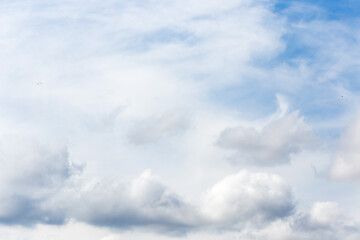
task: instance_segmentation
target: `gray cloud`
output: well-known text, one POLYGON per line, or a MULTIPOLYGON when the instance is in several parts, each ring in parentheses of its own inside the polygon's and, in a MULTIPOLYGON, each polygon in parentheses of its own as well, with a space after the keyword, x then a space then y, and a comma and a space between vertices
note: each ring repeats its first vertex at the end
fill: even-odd
POLYGON ((91 180, 79 174, 81 168, 71 163, 66 147, 48 147, 29 141, 14 141, 10 140, 1 144, 1 159, 4 168, 1 169, 0 216, 0 224, 31 226, 41 223, 60 225, 71 219, 92 225, 121 230, 134 229, 144 229, 169 235, 180 235, 195 231, 225 231, 236 232, 245 239, 269 239, 290 240, 301 239, 308 240, 324 236, 328 239, 356 239, 359 235, 358 223, 345 215, 335 202, 316 202, 308 214, 295 213, 295 204, 291 189, 280 176, 274 174, 249 172, 244 170, 224 178, 207 191, 201 202, 196 204, 185 200, 165 185, 148 170, 135 179, 129 181, 109 180, 91 180), (274 234, 280 228, 285 231, 281 234, 274 234))
POLYGON ((275 221, 262 228, 248 227, 239 233, 237 237, 240 239, 249 240, 309 240, 318 239, 341 240, 345 239, 348 240, 354 240, 360 238, 359 223, 354 218, 349 215, 335 202, 315 202, 310 209, 303 212, 298 212, 286 218, 275 221))
POLYGON ((77 219, 98 226, 103 226, 121 229, 126 229, 134 227, 149 227, 157 231, 175 232, 179 233, 192 227, 195 216, 190 205, 182 200, 178 195, 171 191, 160 182, 153 176, 150 171, 145 171, 141 176, 129 182, 98 182, 86 190, 80 193, 78 202, 74 204, 71 210, 73 216, 77 219))
POLYGON ((0 198, 1 202, 0 213, 0 222, 4 224, 10 224, 30 226, 38 223, 55 224, 63 224, 66 219, 65 206, 59 206, 53 205, 53 200, 74 174, 80 170, 80 167, 76 166, 69 162, 67 149, 63 147, 53 149, 39 145, 32 140, 16 140, 8 137, 6 142, 1 142, 1 161, 2 165, 1 174, 1 183, 0 198))
POLYGON ((235 162, 245 162, 251 164, 259 164, 265 166, 289 163, 291 155, 296 153, 311 145, 313 142, 313 134, 311 128, 305 122, 303 117, 299 116, 299 112, 296 111, 291 113, 281 116, 272 120, 260 129, 257 129, 253 127, 246 127, 240 126, 226 129, 222 131, 217 141, 217 144, 222 147, 236 151, 235 162))
POLYGON ((330 239, 334 240, 347 239, 356 239, 360 237, 360 232, 359 223, 353 218, 348 215, 344 210, 340 208, 339 204, 335 202, 315 202, 308 213, 297 215, 294 219, 292 223, 292 229, 294 236, 303 236, 304 239, 330 239))
POLYGON ((150 170, 146 171, 137 178, 130 181, 106 180, 92 180, 81 175, 81 168, 70 161, 66 146, 54 147, 38 144, 33 139, 19 140, 11 137, 5 142, 0 143, 1 161, 4 165, 1 170, 0 213, 0 223, 7 225, 15 225, 32 226, 39 223, 46 224, 63 224, 69 219, 73 219, 93 225, 119 229, 142 228, 174 234, 182 234, 191 230, 207 228, 225 229, 232 228, 237 229, 239 224, 249 222, 259 224, 270 222, 276 219, 290 215, 294 206, 290 189, 279 176, 242 171, 235 175, 229 176, 209 190, 201 206, 187 201, 161 183, 160 179, 152 175, 150 170))
POLYGON ((293 213, 295 205, 293 200, 291 188, 285 183, 283 179, 276 175, 261 173, 252 173, 245 171, 240 171, 239 173, 227 177, 216 184, 208 192, 202 209, 205 215, 212 222, 226 228, 230 228, 242 226, 246 223, 262 224, 286 217, 293 213))
POLYGON ((79 201, 71 208, 72 216, 80 221, 99 226, 103 226, 120 229, 139 228, 149 228, 156 231, 174 234, 183 234, 192 230, 212 229, 225 230, 240 230, 245 225, 250 224, 260 226, 264 226, 275 220, 284 218, 292 214, 295 206, 290 187, 277 175, 254 173, 243 171, 227 177, 218 183, 206 193, 205 197, 200 205, 190 203, 184 200, 166 187, 147 171, 139 177, 129 182, 114 182, 110 183, 98 182, 83 192, 79 192, 79 201))

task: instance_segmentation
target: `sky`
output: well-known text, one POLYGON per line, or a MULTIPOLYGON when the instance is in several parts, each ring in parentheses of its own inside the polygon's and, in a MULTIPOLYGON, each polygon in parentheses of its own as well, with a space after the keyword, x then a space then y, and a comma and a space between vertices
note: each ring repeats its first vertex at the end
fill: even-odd
POLYGON ((360 238, 360 41, 360 2, 355 0, 221 0, 144 0, 140 1, 118 0, 52 0, 0 0, 0 238, 12 240, 233 240, 354 240, 360 238))

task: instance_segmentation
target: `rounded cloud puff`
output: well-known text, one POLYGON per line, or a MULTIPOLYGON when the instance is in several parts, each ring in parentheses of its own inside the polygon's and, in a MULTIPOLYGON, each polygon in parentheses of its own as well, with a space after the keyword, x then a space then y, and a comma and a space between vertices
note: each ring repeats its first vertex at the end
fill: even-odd
POLYGON ((273 174, 257 173, 253 173, 243 170, 236 174, 226 177, 211 188, 207 193, 202 211, 207 218, 216 224, 227 225, 247 222, 251 220, 258 223, 288 216, 293 212, 294 205, 291 188, 287 185, 281 177, 273 174))

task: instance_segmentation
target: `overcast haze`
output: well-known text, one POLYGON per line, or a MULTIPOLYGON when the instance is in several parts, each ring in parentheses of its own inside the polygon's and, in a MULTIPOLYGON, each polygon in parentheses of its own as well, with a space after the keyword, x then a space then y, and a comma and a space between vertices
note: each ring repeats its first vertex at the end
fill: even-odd
POLYGON ((0 0, 0 239, 15 240, 170 240, 178 239, 197 240, 354 240, 360 237, 360 2, 351 0, 276 0, 145 0, 141 1, 119 0, 87 1, 0 0))

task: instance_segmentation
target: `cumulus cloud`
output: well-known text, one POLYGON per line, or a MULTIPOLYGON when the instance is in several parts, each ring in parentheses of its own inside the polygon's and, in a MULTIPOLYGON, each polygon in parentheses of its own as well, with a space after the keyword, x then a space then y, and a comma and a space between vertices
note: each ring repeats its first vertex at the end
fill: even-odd
POLYGON ((356 118, 348 125, 340 140, 339 146, 338 153, 331 170, 330 173, 331 176, 338 179, 350 180, 359 181, 360 179, 360 150, 359 146, 360 138, 360 115, 358 114, 356 118))
POLYGON ((1 201, 0 214, 0 222, 4 224, 33 225, 38 223, 55 224, 63 224, 66 218, 64 210, 67 207, 59 205, 54 205, 54 200, 60 191, 76 172, 80 171, 81 167, 73 164, 69 161, 67 147, 49 147, 38 144, 33 139, 19 140, 8 136, 6 141, 1 141, 0 147, 2 167, 0 171, 1 184, 0 197, 1 201))
POLYGON ((280 111, 271 117, 273 118, 260 128, 242 126, 227 128, 222 131, 217 141, 217 144, 222 147, 233 150, 237 152, 235 161, 240 162, 246 162, 251 164, 272 165, 287 163, 290 161, 291 155, 296 153, 312 145, 313 141, 313 133, 311 127, 305 122, 304 117, 300 116, 298 111, 287 113, 287 105, 279 99, 280 111))
POLYGON ((305 222, 304 227, 307 227, 313 229, 320 229, 333 228, 342 224, 343 220, 344 220, 342 214, 341 210, 337 202, 316 202, 312 207, 309 214, 308 215, 305 219, 305 222))
POLYGON ((192 230, 197 230, 210 228, 221 229, 241 229, 244 224, 266 225, 270 222, 286 217, 292 214, 295 206, 290 187, 277 175, 254 173, 242 171, 235 175, 229 176, 216 184, 207 192, 200 206, 196 204, 185 201, 178 195, 166 187, 148 170, 135 179, 129 182, 115 182, 111 183, 99 182, 79 193, 78 203, 70 210, 76 219, 95 225, 121 229, 126 229, 136 227, 145 228, 175 234, 180 234, 192 230))
MULTIPOLYGON (((70 162, 66 147, 46 147, 33 141, 6 141, 1 144, 2 162, 5 166, 1 170, 1 193, 0 224, 30 226, 37 224, 64 224, 67 219, 112 229, 143 229, 172 236, 192 232, 226 231, 228 236, 235 236, 250 240, 265 239, 287 240, 302 239, 312 239, 325 236, 329 239, 356 239, 359 235, 359 225, 355 220, 347 216, 336 202, 316 202, 309 212, 304 214, 295 212, 295 203, 291 187, 278 175, 266 173, 255 173, 244 170, 224 178, 208 190, 200 202, 190 202, 177 194, 163 183, 160 179, 147 170, 133 180, 117 180, 91 179, 81 175, 80 167, 70 162), (16 171, 10 169, 15 167, 16 171)), ((122 238, 114 233, 106 238, 122 238)))
POLYGON ((291 215, 295 205, 293 200, 291 188, 285 182, 282 178, 274 174, 252 173, 245 171, 240 171, 239 173, 227 177, 216 184, 207 192, 202 210, 206 217, 212 222, 226 228, 230 228, 243 225, 250 222, 261 224, 291 215))
POLYGON ((93 225, 117 228, 127 228, 135 226, 149 226, 162 231, 171 229, 176 232, 180 232, 194 225, 193 214, 188 203, 186 203, 176 194, 163 185, 150 171, 146 171, 139 177, 131 181, 94 181, 90 179, 85 179, 80 175, 81 167, 70 162, 67 147, 50 147, 41 145, 32 140, 17 140, 9 137, 6 142, 2 140, 0 147, 2 167, 0 171, 1 183, 0 199, 2 203, 0 207, 0 223, 8 225, 16 225, 31 226, 39 223, 48 224, 64 224, 67 219, 73 218, 93 225))
POLYGON ((237 237, 240 239, 249 240, 260 240, 264 239, 269 240, 297 240, 299 239, 304 240, 323 239, 340 240, 344 239, 349 240, 357 239, 360 237, 359 224, 354 217, 349 216, 336 202, 315 202, 309 210, 299 211, 288 218, 275 221, 260 229, 258 228, 248 227, 239 233, 237 237))
MULTIPOLYGON (((285 218, 275 220, 265 225, 259 226, 260 225, 243 224, 243 227, 235 230, 237 231, 214 231, 214 226, 211 226, 213 231, 198 231, 182 237, 182 239, 193 240, 219 239, 223 240, 228 239, 257 240, 311 240, 315 239, 346 240, 354 240, 360 238, 359 222, 353 217, 348 214, 335 202, 315 202, 310 208, 303 211, 298 211, 297 213, 285 218)), ((133 232, 127 232, 118 234, 114 233, 103 237, 106 239, 138 239, 145 235, 149 239, 163 239, 165 240, 174 239, 170 236, 160 236, 149 233, 133 232)))
POLYGON ((132 181, 114 182, 98 182, 85 190, 80 192, 76 203, 71 210, 74 217, 79 220, 98 226, 103 226, 121 229, 126 229, 134 227, 147 227, 156 230, 177 233, 181 233, 194 225, 195 217, 190 205, 179 196, 166 187, 148 170, 132 181))
POLYGON ((32 226, 40 223, 45 224, 63 224, 69 219, 87 223, 91 225, 119 229, 126 229, 139 228, 153 231, 179 235, 193 230, 212 229, 241 229, 244 224, 266 225, 271 222, 291 215, 294 208, 294 204, 291 189, 279 176, 270 174, 243 171, 225 178, 213 186, 205 195, 201 203, 189 202, 170 189, 148 170, 133 180, 115 180, 93 179, 81 175, 80 167, 70 162, 67 149, 63 147, 57 148, 45 147, 32 141, 28 142, 15 141, 12 149, 8 143, 1 145, 3 167, 1 171, 1 190, 0 223, 10 225, 32 226), (21 150, 15 151, 20 146, 21 150))
POLYGON ((360 235, 359 222, 353 217, 348 214, 341 208, 337 202, 315 202, 308 213, 297 215, 294 219, 292 223, 293 234, 296 236, 302 236, 306 239, 322 238, 331 239, 357 239, 360 235))

